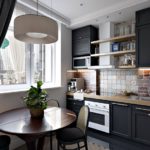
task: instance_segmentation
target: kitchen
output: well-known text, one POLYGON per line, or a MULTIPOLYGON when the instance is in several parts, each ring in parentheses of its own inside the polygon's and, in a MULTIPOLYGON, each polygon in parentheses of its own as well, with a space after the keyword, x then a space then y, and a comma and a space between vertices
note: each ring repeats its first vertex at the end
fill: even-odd
MULTIPOLYGON (((94 108, 98 105, 101 104, 100 108, 106 108, 106 112, 98 110, 95 117, 94 109, 93 113, 90 126, 93 128, 104 128, 104 132, 109 133, 112 135, 117 135, 127 141, 132 142, 136 145, 136 140, 139 148, 144 149, 149 143, 149 132, 148 127, 149 123, 149 119, 147 115, 150 106, 149 97, 149 68, 143 69, 143 67, 149 67, 149 54, 145 46, 143 53, 142 43, 144 46, 150 44, 142 42, 147 41, 149 30, 145 31, 148 27, 149 23, 149 13, 144 15, 146 19, 142 20, 143 16, 142 11, 138 13, 140 19, 136 20, 134 15, 135 11, 150 7, 149 1, 133 1, 135 2, 127 1, 119 5, 119 0, 117 5, 113 9, 107 8, 108 12, 103 12, 99 19, 96 19, 87 21, 88 16, 83 19, 77 20, 78 24, 72 21, 72 25, 69 30, 64 24, 61 24, 61 44, 62 50, 60 63, 62 68, 60 72, 62 81, 61 86, 49 89, 48 92, 51 98, 57 98, 59 101, 61 106, 65 107, 66 103, 67 103, 67 107, 78 113, 80 106, 84 105, 84 101, 80 101, 74 100, 72 91, 81 90, 81 94, 76 94, 83 99, 82 91, 85 91, 84 98, 86 103, 92 111, 92 104, 94 108), (87 37, 90 35, 86 35, 85 39, 78 38, 76 33, 81 29, 85 30, 85 27, 90 28, 90 32, 94 33, 93 37, 87 37), (75 79, 82 78, 85 85, 78 89, 75 85, 79 83, 69 83, 71 79, 75 79), (91 123, 99 116, 99 112, 103 114, 98 122, 99 126, 100 121, 107 126, 102 125, 101 127, 91 123), (88 47, 88 52, 80 51, 80 46, 83 46, 88 47), (125 45, 120 52, 119 49, 121 46, 121 42, 125 45), (73 55, 71 49, 70 51, 72 45, 73 49, 77 48, 77 51, 73 50, 73 55), (130 6, 129 10, 127 8, 123 10, 123 5, 127 7, 130 6), (147 26, 143 32, 142 28, 146 24, 147 26), (145 38, 140 36, 146 32, 145 38), (135 47, 135 42, 140 44, 135 47), (115 39, 121 35, 121 39, 115 39), (69 91, 67 94, 67 102, 66 101, 66 92, 69 91), (128 41, 130 42, 125 44, 124 42, 128 41), (90 104, 94 101, 97 103, 90 104), (119 27, 119 31, 115 30, 119 27), (79 62, 83 60, 83 64, 79 62), (132 95, 129 97, 125 96, 127 95, 132 95), (128 10, 129 15, 126 14, 128 10), (119 9, 120 5, 122 9, 119 9), (134 26, 136 21, 136 27, 134 26), (139 50, 142 49, 142 52, 139 50)), ((25 92, 24 91, 16 92, 7 91, 0 94, 1 103, 3 106, 0 111, 3 112, 12 108, 20 107, 24 104, 19 100, 24 96, 25 92)), ((86 7, 86 2, 79 2, 78 7, 81 9, 86 7)), ((14 140, 17 140, 13 146, 16 147, 21 143, 14 136, 14 140)), ((26 1, 30 4, 34 4, 34 2, 26 1)), ((53 7, 56 7, 54 2, 53 7)), ((88 33, 89 31, 84 32, 82 33, 88 33)), ((110 2, 113 4, 114 0, 110 2)), ((116 147, 111 149, 118 149, 116 147)), ((94 132, 89 134, 95 134, 94 132)))

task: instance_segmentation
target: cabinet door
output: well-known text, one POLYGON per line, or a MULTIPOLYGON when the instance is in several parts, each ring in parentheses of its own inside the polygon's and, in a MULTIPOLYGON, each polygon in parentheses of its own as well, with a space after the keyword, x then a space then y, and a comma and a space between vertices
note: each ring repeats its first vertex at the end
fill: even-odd
POLYGON ((89 26, 85 26, 87 27, 81 27, 83 28, 76 29, 72 31, 72 39, 73 41, 78 40, 80 40, 84 38, 90 37, 90 33, 91 29, 90 31, 91 27, 89 26))
POLYGON ((119 135, 125 137, 130 137, 131 135, 131 106, 127 104, 119 103, 112 103, 111 108, 111 132, 114 134, 119 135))
POLYGON ((90 49, 91 45, 90 47, 91 43, 90 45, 90 39, 88 38, 84 38, 82 39, 73 41, 72 46, 73 55, 74 57, 79 56, 86 55, 90 55, 90 49))
POLYGON ((150 67, 150 40, 149 42, 150 36, 150 24, 148 25, 144 25, 146 26, 139 27, 136 29, 137 43, 137 67, 150 67))
POLYGON ((67 99, 67 109, 69 109, 75 112, 77 116, 81 108, 84 104, 84 102, 83 101, 73 100, 74 99, 70 100, 72 99, 67 99))
POLYGON ((136 26, 140 26, 148 24, 150 24, 150 8, 146 8, 148 9, 139 10, 141 11, 136 12, 136 26))
POLYGON ((148 144, 150 144, 150 108, 148 107, 135 106, 133 110, 133 123, 132 128, 133 134, 133 138, 138 141, 148 144))

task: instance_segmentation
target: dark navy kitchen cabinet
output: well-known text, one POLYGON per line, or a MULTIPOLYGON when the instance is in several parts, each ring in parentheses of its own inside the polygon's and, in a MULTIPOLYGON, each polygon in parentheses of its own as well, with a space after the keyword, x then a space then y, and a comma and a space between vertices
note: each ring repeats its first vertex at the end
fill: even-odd
POLYGON ((133 107, 132 120, 133 120, 132 124, 132 128, 133 136, 134 140, 148 144, 150 144, 150 107, 145 107, 136 105, 133 107))
POLYGON ((98 32, 97 28, 94 27, 89 25, 89 26, 84 27, 76 29, 72 31, 72 51, 73 57, 82 56, 90 55, 92 50, 93 52, 95 47, 93 46, 95 45, 91 45, 91 41, 97 40, 98 38, 98 32))
POLYGON ((142 10, 141 10, 136 13, 136 52, 137 50, 136 55, 136 61, 137 67, 150 67, 150 48, 149 50, 150 46, 150 41, 149 43, 150 35, 150 8, 142 10))
POLYGON ((120 103, 116 103, 112 102, 111 105, 111 116, 110 114, 111 122, 111 133, 117 135, 119 135, 123 137, 127 137, 127 138, 131 137, 131 105, 129 104, 120 103))
POLYGON ((150 8, 147 8, 136 12, 136 26, 142 26, 148 24, 150 24, 150 8))
POLYGON ((76 100, 72 98, 74 97, 68 96, 67 97, 67 109, 71 110, 76 113, 77 116, 81 108, 84 104, 84 101, 76 100))

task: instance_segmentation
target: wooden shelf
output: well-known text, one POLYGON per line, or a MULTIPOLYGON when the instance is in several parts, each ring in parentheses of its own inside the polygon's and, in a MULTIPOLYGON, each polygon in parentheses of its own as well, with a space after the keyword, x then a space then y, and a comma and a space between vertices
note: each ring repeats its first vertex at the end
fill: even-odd
POLYGON ((124 41, 128 40, 135 39, 135 34, 129 34, 131 35, 126 35, 122 36, 114 37, 107 39, 102 40, 92 41, 91 44, 96 44, 108 42, 115 42, 124 41))
POLYGON ((111 65, 106 66, 102 66, 99 65, 95 66, 91 66, 87 68, 90 69, 107 69, 105 68, 112 69, 116 67, 111 65))
POLYGON ((130 66, 132 65, 128 66, 118 66, 118 68, 123 69, 129 69, 136 68, 136 66, 130 66))
POLYGON ((129 53, 135 53, 135 50, 129 50, 125 51, 120 51, 107 53, 103 53, 95 54, 91 54, 91 57, 97 57, 102 56, 113 55, 118 56, 116 55, 121 55, 129 53))

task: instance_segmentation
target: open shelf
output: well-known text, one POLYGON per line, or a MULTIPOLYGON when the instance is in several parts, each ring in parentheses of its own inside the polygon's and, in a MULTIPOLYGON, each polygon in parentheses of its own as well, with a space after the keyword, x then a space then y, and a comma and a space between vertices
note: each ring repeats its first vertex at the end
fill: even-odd
POLYGON ((129 69, 136 68, 136 66, 132 66, 131 65, 127 66, 118 66, 118 68, 123 69, 129 69))
POLYGON ((95 54, 91 54, 91 57, 106 56, 109 55, 115 55, 113 56, 121 55, 129 53, 135 53, 135 50, 127 50, 125 51, 119 51, 115 52, 103 53, 95 54))
POLYGON ((107 39, 102 40, 92 41, 91 44, 96 44, 108 42, 116 42, 130 40, 135 39, 135 34, 131 34, 122 36, 114 37, 107 39))
POLYGON ((89 66, 88 69, 114 69, 116 67, 111 65, 106 66, 102 66, 98 65, 96 66, 89 66))

